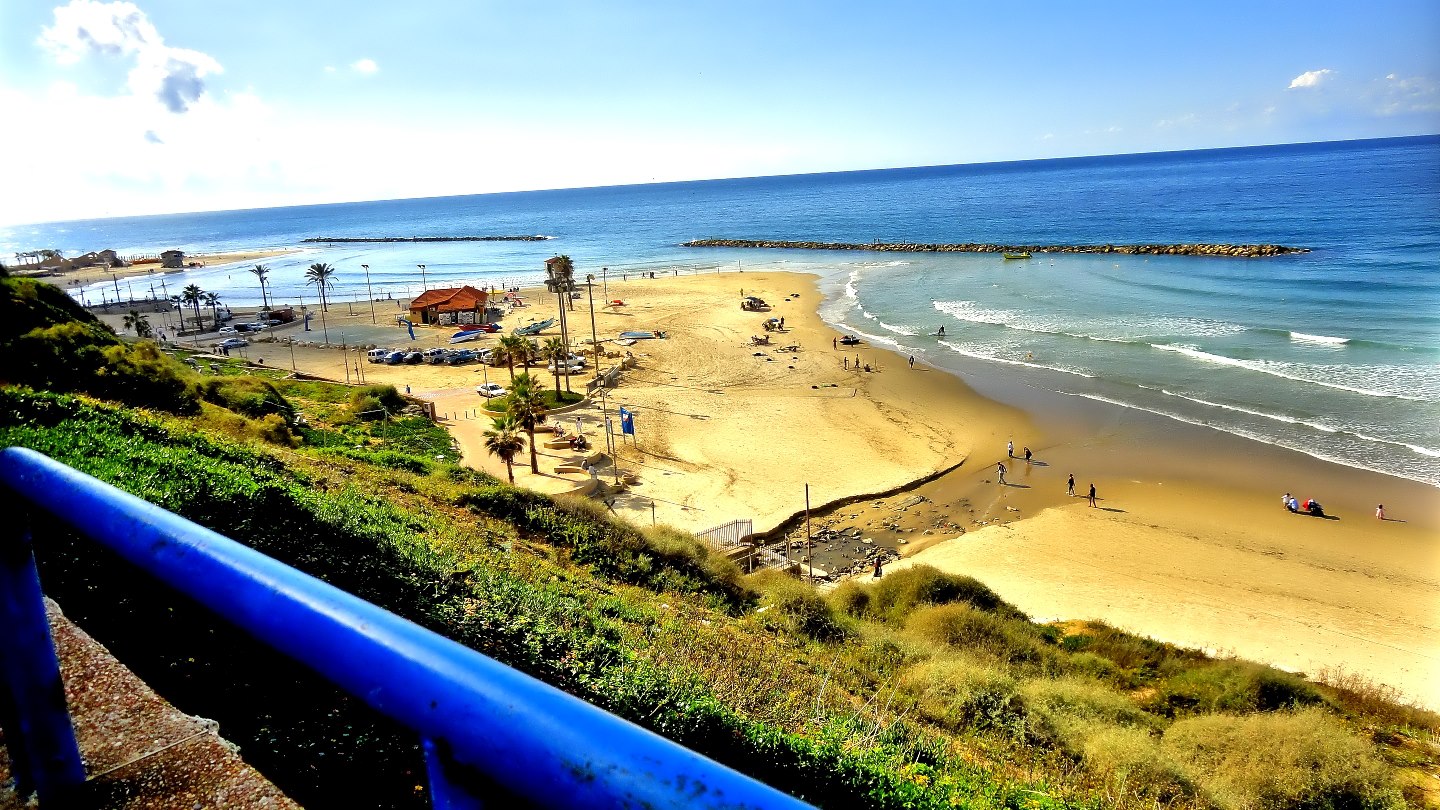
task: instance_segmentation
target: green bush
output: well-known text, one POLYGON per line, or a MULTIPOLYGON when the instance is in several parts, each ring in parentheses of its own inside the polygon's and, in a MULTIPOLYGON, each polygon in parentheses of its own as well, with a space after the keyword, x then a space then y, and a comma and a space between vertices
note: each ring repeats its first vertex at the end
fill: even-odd
POLYGON ((1111 688, 1097 682, 1080 678, 1064 677, 1057 679, 1039 678, 1025 681, 1018 690, 1031 717, 1035 736, 1074 754, 1079 754, 1084 741, 1100 729, 1115 726, 1155 728, 1159 723, 1127 697, 1111 688))
POLYGON ((1182 671, 1158 684, 1147 706, 1154 712, 1169 717, 1195 713, 1227 712, 1232 713, 1267 712, 1319 704, 1324 701, 1317 689, 1300 677, 1258 664, 1238 661, 1224 661, 1197 666, 1182 671))
POLYGON ((294 417, 294 407, 271 382, 262 378, 249 376, 206 377, 199 384, 200 396, 206 401, 255 419, 273 415, 278 416, 288 424, 294 417))
POLYGON ((965 603, 926 606, 915 611, 905 625, 906 631, 929 641, 969 651, 1009 663, 1040 663, 1044 657, 1038 630, 1024 620, 1004 618, 975 608, 965 603))
POLYGON ((1164 735, 1162 750, 1195 774, 1203 796, 1216 806, 1228 810, 1372 810, 1402 806, 1400 793, 1388 768, 1374 757, 1369 745, 1349 733, 1342 724, 1315 708, 1293 712, 1237 716, 1213 715, 1178 720, 1164 735))
POLYGON ((917 693, 917 707, 922 717, 948 728, 994 732, 1021 742, 1029 740, 1028 717, 1013 676, 1003 667, 971 657, 951 655, 926 661, 908 669, 903 676, 903 683, 917 693))
POLYGON ((1003 601, 991 589, 971 577, 946 573, 926 564, 892 571, 878 582, 870 585, 847 584, 837 589, 832 598, 837 609, 858 617, 902 624, 914 609, 921 606, 960 603, 968 604, 978 609, 1013 617, 1023 617, 1022 613, 1003 601))
POLYGON ((798 636, 820 641, 839 641, 847 635, 844 627, 839 624, 829 603, 817 593, 813 586, 779 571, 765 570, 746 577, 745 582, 761 594, 762 611, 772 611, 781 629, 798 636))
POLYGON ((1135 796, 1165 802, 1195 796, 1196 788, 1193 776, 1161 748, 1159 739, 1152 733, 1141 728, 1121 726, 1101 726, 1090 730, 1080 743, 1080 753, 1087 770, 1105 779, 1111 790, 1119 796, 1135 796))
POLYGON ((375 384, 355 388, 350 397, 350 411, 357 416, 370 420, 383 418, 384 414, 380 412, 382 408, 392 414, 396 413, 403 409, 407 404, 394 385, 375 384))

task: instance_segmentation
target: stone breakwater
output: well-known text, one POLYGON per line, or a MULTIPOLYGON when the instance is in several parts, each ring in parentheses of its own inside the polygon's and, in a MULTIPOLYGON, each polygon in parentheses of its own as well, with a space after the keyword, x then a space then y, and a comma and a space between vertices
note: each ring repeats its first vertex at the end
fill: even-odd
POLYGON ((952 244, 918 243, 849 243, 724 239, 704 239, 682 243, 681 247, 708 247, 907 252, 1035 253, 1082 253, 1150 255, 1224 256, 1254 258, 1309 252, 1308 248, 1268 244, 1153 244, 1131 245, 1009 245, 974 243, 952 244))
POLYGON ((313 237, 300 240, 305 243, 414 243, 447 242, 532 241, 546 241, 555 237, 539 235, 495 235, 489 236, 375 237, 313 237))

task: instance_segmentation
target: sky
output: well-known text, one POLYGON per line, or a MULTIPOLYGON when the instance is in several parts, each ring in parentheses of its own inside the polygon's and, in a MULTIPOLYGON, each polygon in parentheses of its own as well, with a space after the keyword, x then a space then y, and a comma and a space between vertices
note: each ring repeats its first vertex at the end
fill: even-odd
POLYGON ((325 0, 138 0, 131 2, 5 0, 0 6, 0 108, 9 120, 0 132, 0 224, 522 190, 1336 140, 1440 133, 1440 3, 1427 0, 1268 2, 863 2, 787 0, 700 2, 416 0, 391 4, 325 0))

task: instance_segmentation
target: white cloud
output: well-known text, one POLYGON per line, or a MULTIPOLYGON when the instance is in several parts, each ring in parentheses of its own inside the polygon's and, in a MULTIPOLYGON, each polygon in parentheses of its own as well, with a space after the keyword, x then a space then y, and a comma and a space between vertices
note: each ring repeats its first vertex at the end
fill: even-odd
POLYGON ((373 59, 367 58, 362 58, 352 63, 350 66, 353 71, 365 75, 372 75, 378 72, 379 68, 377 64, 373 59))
POLYGON ((1329 77, 1336 72, 1328 68, 1304 72, 1292 80, 1287 89, 1309 88, 1318 86, 1329 77))
POLYGON ((324 73, 330 74, 334 74, 337 70, 334 66, 328 65, 323 67, 324 73))
POLYGON ((62 64, 75 64, 93 53, 103 57, 133 59, 134 63, 127 76, 129 89, 137 96, 155 98, 171 113, 185 113, 205 94, 205 76, 224 71, 218 61, 203 52, 166 46, 162 37, 143 11, 130 2, 98 2, 94 0, 72 0, 68 4, 54 9, 55 25, 43 29, 38 41, 62 64))

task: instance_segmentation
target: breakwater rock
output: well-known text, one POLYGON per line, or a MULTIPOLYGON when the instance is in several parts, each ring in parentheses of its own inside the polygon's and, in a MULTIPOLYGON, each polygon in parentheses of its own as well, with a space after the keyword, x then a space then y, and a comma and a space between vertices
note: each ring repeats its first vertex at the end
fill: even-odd
POLYGON ((449 242, 532 241, 547 241, 555 237, 540 235, 495 235, 487 236, 378 237, 313 237, 300 240, 305 243, 404 243, 449 242))
POLYGON ((1152 244, 1128 245, 1009 245, 974 243, 952 244, 918 243, 857 243, 724 239, 703 239, 682 243, 681 247, 706 247, 911 252, 1032 253, 1077 253, 1155 255, 1220 256, 1254 258, 1309 252, 1308 248, 1269 244, 1152 244))

